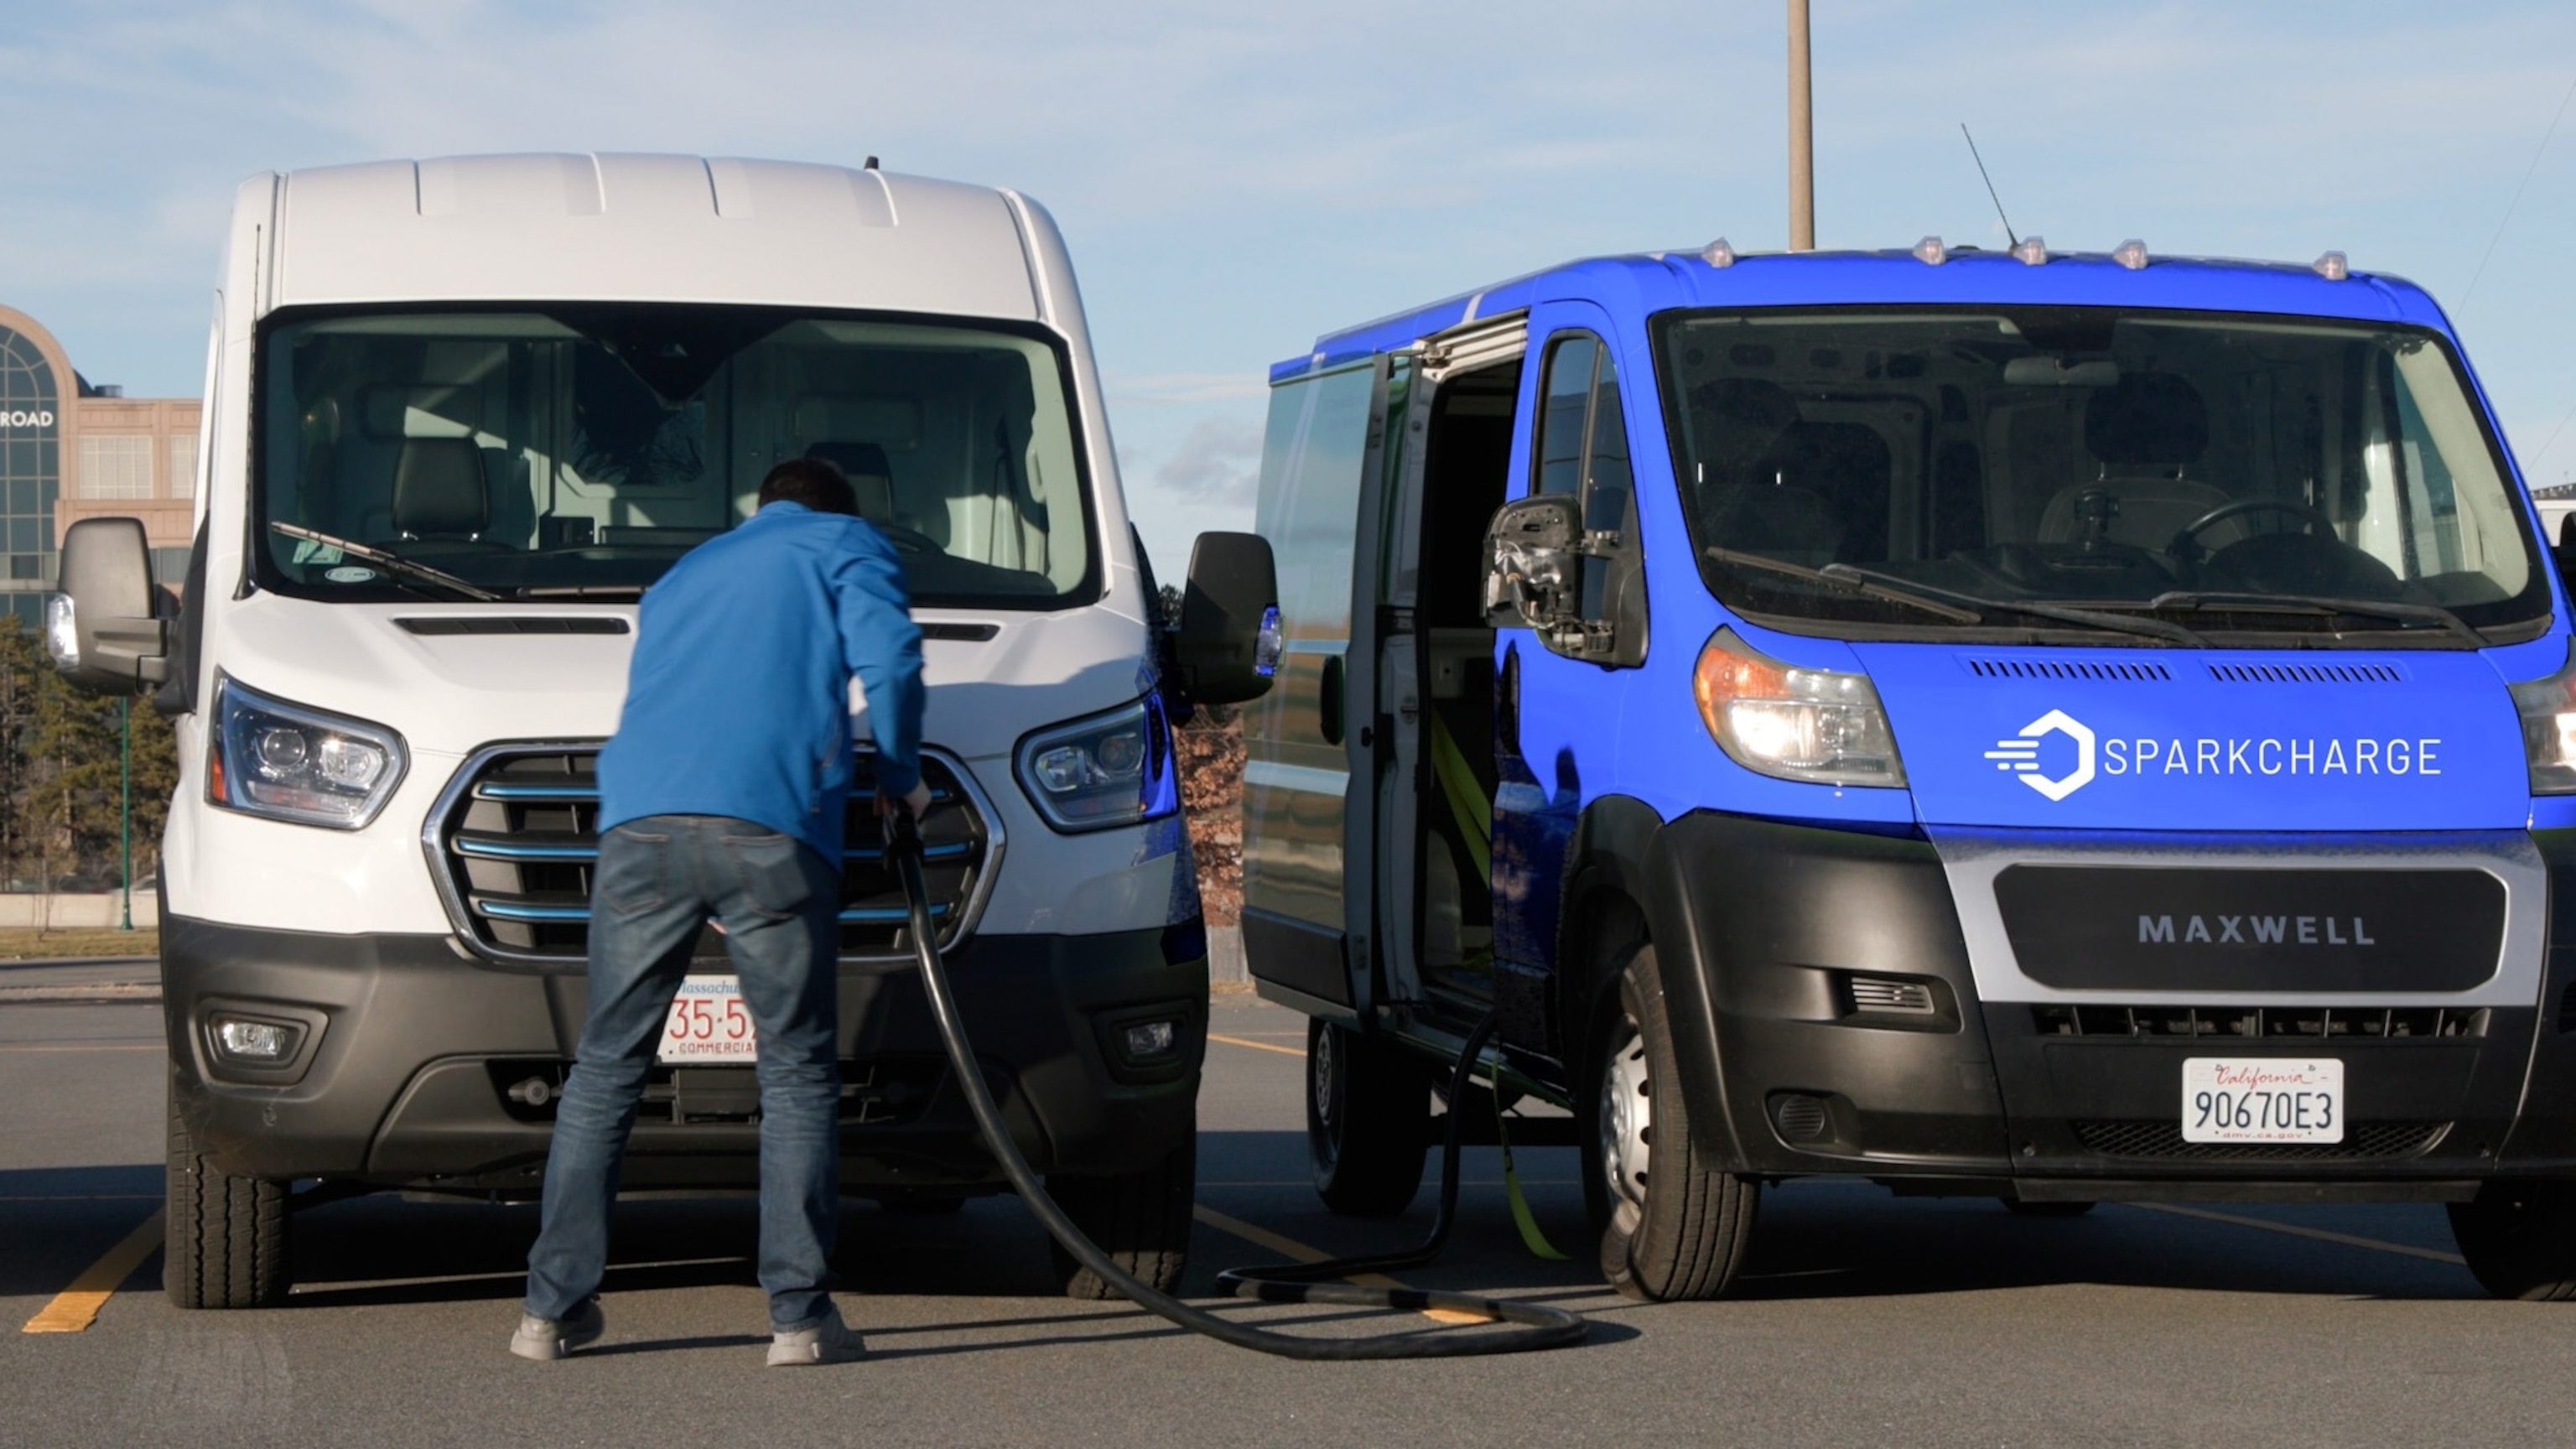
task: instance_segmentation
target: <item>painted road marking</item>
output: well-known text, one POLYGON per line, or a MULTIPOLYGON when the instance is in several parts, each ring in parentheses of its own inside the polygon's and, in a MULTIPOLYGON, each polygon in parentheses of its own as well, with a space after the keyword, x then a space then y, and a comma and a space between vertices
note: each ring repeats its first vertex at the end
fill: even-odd
POLYGON ((91 1326, 103 1305, 141 1264, 163 1245, 163 1211, 157 1209, 122 1240, 88 1268, 22 1328, 28 1334, 80 1332, 91 1326))
POLYGON ((1307 1054, 1302 1048, 1294 1048, 1211 1032, 1207 1035, 1209 1040, 1247 1048, 1295 1056, 1302 1058, 1307 1054))
POLYGON ((2133 1203, 2128 1205, 2145 1210, 2264 1230, 2326 1242, 2461 1266, 2465 1266, 2465 1259, 2457 1254, 2292 1224, 2171 1204, 2133 1203))

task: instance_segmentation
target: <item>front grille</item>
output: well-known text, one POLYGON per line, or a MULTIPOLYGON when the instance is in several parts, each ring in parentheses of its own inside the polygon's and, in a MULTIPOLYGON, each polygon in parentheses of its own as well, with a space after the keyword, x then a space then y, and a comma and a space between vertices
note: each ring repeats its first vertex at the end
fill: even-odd
POLYGON ((2490 1013, 2482 1008, 2404 1008, 2291 1006, 2095 1005, 2042 1005, 2033 1008, 2034 1024, 2040 1035, 2099 1037, 2218 1037, 2357 1041, 2481 1037, 2486 1033, 2490 1013))
POLYGON ((2197 1143, 2184 1141, 2179 1123, 2168 1119, 2112 1121, 2076 1121, 2070 1124, 2084 1148, 2104 1156, 2137 1159, 2213 1162, 2295 1162, 2358 1161, 2412 1157, 2433 1149, 2449 1131, 2452 1123, 2367 1123, 2357 1125, 2342 1143, 2197 1143))
MULTIPOLYGON (((638 1121, 679 1125, 702 1123, 757 1123, 760 1116, 756 1072, 750 1067, 679 1067, 657 1064, 649 1068, 638 1109, 638 1121)), ((838 1121, 844 1125, 903 1126, 921 1118, 947 1078, 949 1064, 940 1056, 841 1060, 838 1121)), ((485 1066, 503 1112, 519 1122, 549 1122, 554 1120, 571 1062, 553 1059, 488 1061, 485 1066), (528 1090, 541 1082, 543 1091, 528 1090)))
MULTIPOLYGON (((590 900, 597 849, 598 788, 594 770, 596 746, 503 747, 485 751, 467 764, 431 821, 428 844, 446 892, 450 913, 465 938, 491 956, 518 961, 577 962, 586 958, 590 900)), ((921 765, 934 802, 921 824, 925 851, 924 879, 943 948, 954 944, 967 927, 999 851, 998 834, 957 765, 925 751, 921 765)), ((843 959, 907 955, 907 912, 899 884, 882 859, 867 755, 861 754, 845 821, 839 949, 843 959)))

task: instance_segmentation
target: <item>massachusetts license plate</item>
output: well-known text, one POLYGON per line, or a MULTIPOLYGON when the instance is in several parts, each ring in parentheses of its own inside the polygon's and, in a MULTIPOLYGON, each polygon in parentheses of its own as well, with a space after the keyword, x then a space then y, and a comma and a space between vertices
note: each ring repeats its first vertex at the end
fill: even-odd
POLYGON ((656 1056, 660 1063, 755 1062, 756 1037, 749 1009, 741 996, 738 979, 734 975, 694 974, 686 976, 673 1002, 656 1056))
POLYGON ((2337 1143, 2344 1140, 2344 1064, 2338 1059, 2231 1059, 2193 1058, 2184 1061, 2180 1125, 2186 1143, 2337 1143))

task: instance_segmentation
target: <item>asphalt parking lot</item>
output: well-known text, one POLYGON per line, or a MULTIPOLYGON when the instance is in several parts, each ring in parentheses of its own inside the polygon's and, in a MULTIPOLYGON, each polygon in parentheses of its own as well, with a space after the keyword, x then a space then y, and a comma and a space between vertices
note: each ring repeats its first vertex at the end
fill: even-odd
MULTIPOLYGON (((2556 1388, 2576 1365, 2576 1307, 2492 1302, 2458 1264, 2439 1208, 2104 1207, 2079 1220, 2020 1220, 1988 1202, 1900 1200, 1864 1183, 1802 1183, 1767 1195, 1746 1294, 1727 1304, 1643 1306, 1608 1295, 1591 1272, 1571 1149, 1525 1150, 1520 1165, 1541 1223, 1575 1262, 1531 1258, 1511 1227, 1492 1151, 1469 1152, 1460 1225, 1451 1253, 1407 1282, 1544 1299, 1595 1315, 1586 1345, 1550 1354, 1418 1364, 1293 1364, 1198 1341, 1121 1305, 1077 1305, 1048 1293, 1044 1240, 1015 1200, 986 1199, 949 1218, 900 1217, 852 1204, 839 1255, 845 1313, 870 1339, 868 1362, 784 1375, 761 1369, 766 1315, 751 1273, 754 1206, 744 1199, 644 1200, 621 1206, 604 1344, 559 1365, 525 1364, 506 1355, 534 1209, 374 1197, 330 1204, 299 1216, 292 1303, 256 1314, 180 1313, 158 1292, 163 1060, 157 1006, 21 1000, 0 1005, 0 1314, 8 1326, 94 1314, 85 1330, 0 1335, 0 1439, 14 1445, 999 1443, 1916 1444, 2526 1444, 2565 1441, 2556 1388)), ((1204 1095, 1199 1225, 1187 1292, 1203 1299, 1221 1266, 1413 1241, 1428 1222, 1431 1193, 1400 1223, 1353 1222, 1324 1213, 1304 1180, 1299 1017, 1239 994, 1219 997, 1204 1095)), ((1421 1320, 1239 1304, 1224 1310, 1322 1331, 1452 1332, 1421 1320)))

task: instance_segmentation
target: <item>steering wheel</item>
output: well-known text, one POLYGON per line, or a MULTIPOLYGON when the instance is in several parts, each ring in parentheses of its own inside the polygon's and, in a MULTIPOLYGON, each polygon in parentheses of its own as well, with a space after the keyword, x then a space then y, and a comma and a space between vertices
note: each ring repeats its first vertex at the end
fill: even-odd
POLYGON ((2223 504, 2204 513, 2177 531, 2166 550, 2168 555, 2189 562, 2205 556, 2197 536, 2219 523, 2253 513, 2267 511, 2286 513, 2299 518, 2331 537, 2335 521, 2309 504, 2283 499, 2246 499, 2223 504))

